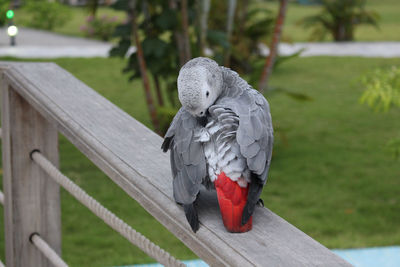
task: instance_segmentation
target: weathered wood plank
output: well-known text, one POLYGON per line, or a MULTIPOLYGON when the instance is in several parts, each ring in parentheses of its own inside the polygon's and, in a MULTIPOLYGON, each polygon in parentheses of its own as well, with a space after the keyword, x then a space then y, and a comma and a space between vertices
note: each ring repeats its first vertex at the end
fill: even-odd
POLYGON ((6 249, 6 266, 53 266, 29 241, 31 233, 39 233, 54 249, 57 253, 61 253, 61 232, 59 190, 59 186, 29 159, 29 153, 34 149, 39 149, 56 165, 58 165, 58 130, 44 118, 23 98, 17 93, 13 89, 4 79, 2 85, 2 95, 3 173, 3 183, 5 198, 4 208, 6 249))
POLYGON ((181 208, 174 203, 172 195, 172 180, 169 164, 169 157, 160 150, 162 139, 134 119, 55 64, 43 63, 26 63, 14 65, 4 72, 8 82, 33 106, 46 118, 57 125, 60 131, 114 181, 199 256, 211 265, 250 266, 350 266, 349 264, 266 208, 257 208, 252 232, 242 234, 228 234, 223 227, 214 195, 203 191, 200 206, 201 229, 195 234, 191 231, 181 208))

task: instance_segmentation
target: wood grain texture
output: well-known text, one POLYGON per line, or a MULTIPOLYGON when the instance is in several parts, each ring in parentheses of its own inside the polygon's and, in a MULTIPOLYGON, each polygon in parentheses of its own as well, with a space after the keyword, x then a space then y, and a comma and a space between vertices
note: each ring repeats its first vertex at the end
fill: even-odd
POLYGON ((5 198, 4 208, 6 249, 6 266, 53 266, 31 243, 29 239, 32 233, 39 233, 53 248, 57 253, 61 253, 61 228, 59 186, 36 165, 31 161, 29 154, 34 149, 39 149, 58 167, 58 130, 42 116, 3 79, 2 86, 2 119, 3 141, 3 183, 5 198))
POLYGON ((253 230, 244 234, 232 234, 225 231, 222 222, 214 192, 202 191, 199 208, 201 227, 195 235, 186 221, 182 208, 175 204, 172 193, 172 179, 168 155, 161 152, 161 138, 57 65, 49 63, 22 63, 14 64, 3 63, 9 66, 5 71, 5 78, 18 92, 50 122, 57 125, 58 130, 62 133, 115 182, 201 258, 213 266, 351 266, 323 246, 266 208, 257 208, 254 215, 253 230))

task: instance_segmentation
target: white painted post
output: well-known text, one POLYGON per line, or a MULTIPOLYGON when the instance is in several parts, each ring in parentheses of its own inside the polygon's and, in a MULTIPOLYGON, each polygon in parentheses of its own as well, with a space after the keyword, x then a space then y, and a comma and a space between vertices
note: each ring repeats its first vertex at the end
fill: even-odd
POLYGON ((53 266, 30 241, 30 236, 34 233, 39 233, 60 256, 61 254, 61 232, 59 186, 42 171, 30 158, 30 152, 35 149, 39 150, 58 167, 58 133, 56 127, 50 124, 9 85, 2 78, 2 96, 3 166, 4 173, 3 182, 5 199, 4 208, 6 252, 6 266, 18 267, 41 266, 53 266))

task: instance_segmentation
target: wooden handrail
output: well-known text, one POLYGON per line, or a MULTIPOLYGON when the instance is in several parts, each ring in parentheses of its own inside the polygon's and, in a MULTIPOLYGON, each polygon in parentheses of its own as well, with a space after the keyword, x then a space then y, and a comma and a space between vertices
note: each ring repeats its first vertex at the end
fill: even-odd
MULTIPOLYGON (((172 191, 172 180, 168 156, 159 150, 163 139, 63 69, 52 63, 11 63, 3 62, 0 66, 3 70, 3 92, 11 89, 19 95, 82 152, 128 194, 142 205, 148 212, 188 246, 196 254, 212 266, 349 266, 351 265, 311 238, 266 208, 256 207, 252 231, 242 234, 227 233, 223 226, 214 192, 201 192, 199 211, 201 226, 196 234, 191 231, 181 207, 174 203, 172 191)), ((9 135, 9 131, 2 134, 9 135)))

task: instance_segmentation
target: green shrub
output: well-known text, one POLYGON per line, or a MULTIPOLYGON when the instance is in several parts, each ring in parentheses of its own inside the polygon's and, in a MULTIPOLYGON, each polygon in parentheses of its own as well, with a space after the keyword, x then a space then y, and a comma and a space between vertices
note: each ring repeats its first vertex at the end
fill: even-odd
POLYGON ((395 106, 400 107, 400 68, 395 66, 391 67, 393 68, 387 69, 377 69, 371 73, 364 76, 361 79, 362 84, 366 87, 366 89, 361 98, 361 102, 366 104, 378 111, 387 111, 390 107, 395 106))
MULTIPOLYGON (((400 68, 396 66, 392 66, 392 68, 388 69, 377 69, 371 73, 364 76, 361 79, 362 84, 367 88, 360 99, 361 102, 366 104, 377 111, 388 111, 392 107, 400 107, 400 68)), ((399 137, 388 140, 387 147, 392 153, 396 158, 400 158, 400 137, 399 137)))
POLYGON ((31 14, 30 20, 27 22, 27 26, 40 29, 51 30, 57 27, 63 26, 67 21, 71 15, 71 11, 63 5, 57 2, 49 2, 45 0, 36 0, 27 2, 25 9, 31 14))

